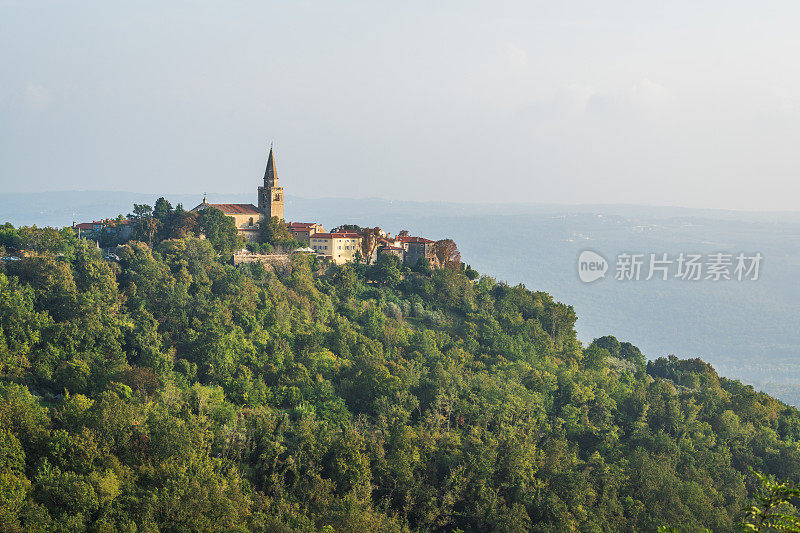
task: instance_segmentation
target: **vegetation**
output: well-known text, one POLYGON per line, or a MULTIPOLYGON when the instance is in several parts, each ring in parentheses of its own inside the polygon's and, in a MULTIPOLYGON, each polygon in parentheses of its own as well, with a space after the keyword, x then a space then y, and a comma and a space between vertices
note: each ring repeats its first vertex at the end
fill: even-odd
MULTIPOLYGON (((31 253, 0 265, 0 529, 7 531, 652 531, 673 526, 682 531, 732 531, 742 522, 759 531, 796 526, 794 502, 800 472, 800 412, 737 381, 722 378, 704 361, 663 358, 648 362, 636 347, 606 335, 585 348, 576 340, 574 311, 545 293, 509 286, 460 268, 410 270, 388 255, 373 264, 323 265, 311 257, 293 256, 291 268, 277 276, 255 263, 236 268, 218 259, 231 248, 224 231, 212 238, 154 239, 154 248, 138 241, 116 248, 114 262, 68 232, 5 226, 0 229, 1 246, 31 253)), ((166 210, 158 208, 149 215, 158 221, 166 210)))
POLYGON ((462 268, 461 257, 456 244, 452 239, 442 239, 434 243, 434 252, 440 266, 447 268, 462 268))
POLYGON ((272 246, 280 247, 292 249, 303 245, 296 241, 294 237, 287 227, 283 220, 277 217, 273 217, 265 221, 261 231, 261 241, 272 246))

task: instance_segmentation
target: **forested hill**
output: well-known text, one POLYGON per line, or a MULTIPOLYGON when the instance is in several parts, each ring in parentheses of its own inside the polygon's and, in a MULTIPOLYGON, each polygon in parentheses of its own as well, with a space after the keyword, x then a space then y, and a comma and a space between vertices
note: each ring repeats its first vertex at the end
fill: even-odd
POLYGON ((797 410, 738 382, 725 379, 700 360, 659 359, 648 363, 636 347, 607 336, 583 348, 576 338, 574 311, 545 293, 506 285, 487 276, 470 281, 470 270, 406 270, 387 256, 376 265, 326 266, 309 257, 295 257, 290 268, 274 273, 257 264, 236 268, 221 261, 208 239, 164 240, 153 249, 137 241, 118 248, 112 261, 66 232, 28 233, 31 252, 19 260, 3 260, 0 269, 0 527, 4 531, 557 531, 654 531, 663 525, 730 532, 741 522, 758 486, 757 470, 797 484, 800 477, 800 415, 797 410))

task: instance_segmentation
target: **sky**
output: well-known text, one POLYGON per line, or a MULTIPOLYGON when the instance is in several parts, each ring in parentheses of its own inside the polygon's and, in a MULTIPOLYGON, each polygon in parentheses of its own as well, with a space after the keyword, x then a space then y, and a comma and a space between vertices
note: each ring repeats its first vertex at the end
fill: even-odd
POLYGON ((111 190, 150 193, 254 192, 263 175, 269 143, 274 143, 280 180, 287 194, 309 198, 338 197, 509 203, 622 203, 757 210, 797 210, 800 167, 800 5, 795 1, 736 2, 546 1, 329 2, 209 1, 76 1, 0 0, 0 191, 111 190))

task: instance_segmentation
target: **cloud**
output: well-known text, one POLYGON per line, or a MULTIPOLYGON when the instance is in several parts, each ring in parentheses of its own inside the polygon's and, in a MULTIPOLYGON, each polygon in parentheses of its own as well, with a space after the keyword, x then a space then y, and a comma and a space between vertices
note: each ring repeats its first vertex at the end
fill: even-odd
POLYGON ((43 85, 33 82, 28 82, 24 95, 25 102, 28 108, 35 111, 41 111, 48 107, 52 103, 53 99, 49 91, 43 85))

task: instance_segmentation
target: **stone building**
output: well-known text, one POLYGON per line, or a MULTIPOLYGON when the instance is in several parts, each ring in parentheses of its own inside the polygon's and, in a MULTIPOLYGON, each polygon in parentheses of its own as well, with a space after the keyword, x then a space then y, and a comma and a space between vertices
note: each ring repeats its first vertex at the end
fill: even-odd
POLYGON ((260 230, 264 223, 272 217, 276 217, 283 221, 284 193, 283 188, 279 186, 273 149, 270 148, 267 165, 263 180, 263 186, 258 186, 258 207, 252 204, 214 203, 208 203, 204 197, 202 204, 195 207, 192 211, 199 212, 208 208, 217 208, 227 216, 233 219, 238 232, 249 242, 255 242, 259 240, 260 230))
POLYGON ((133 226, 129 220, 125 219, 120 220, 114 219, 106 219, 102 220, 85 223, 77 223, 73 222, 72 228, 75 235, 80 237, 89 238, 96 240, 100 238, 103 232, 124 242, 131 238, 133 234, 133 226))
POLYGON ((405 264, 412 267, 416 265, 420 258, 426 258, 432 266, 436 266, 437 262, 435 252, 435 241, 422 237, 403 236, 396 239, 401 242, 405 252, 405 264))
POLYGON ((259 211, 255 205, 251 204, 208 203, 204 197, 202 203, 191 211, 199 212, 208 208, 215 208, 220 210, 228 217, 232 218, 239 234, 242 235, 247 242, 256 242, 259 240, 260 226, 264 219, 263 213, 259 211))
POLYGON ((316 234, 325 232, 324 227, 320 224, 313 222, 308 223, 302 222, 292 222, 287 224, 287 227, 295 239, 299 242, 310 243, 310 237, 316 234))
POLYGON ((264 185, 258 188, 258 207, 267 219, 276 217, 282 221, 284 218, 284 193, 283 188, 278 185, 278 177, 272 148, 270 148, 267 165, 264 176, 264 185))
POLYGON ((400 262, 404 262, 405 255, 405 251, 403 247, 387 245, 382 245, 377 251, 378 254, 392 255, 398 258, 400 262))
POLYGON ((389 237, 379 239, 378 253, 388 253, 396 256, 402 260, 406 266, 415 267, 420 258, 426 258, 432 267, 438 267, 438 262, 435 252, 435 241, 422 237, 414 236, 410 236, 406 233, 393 238, 389 237))

